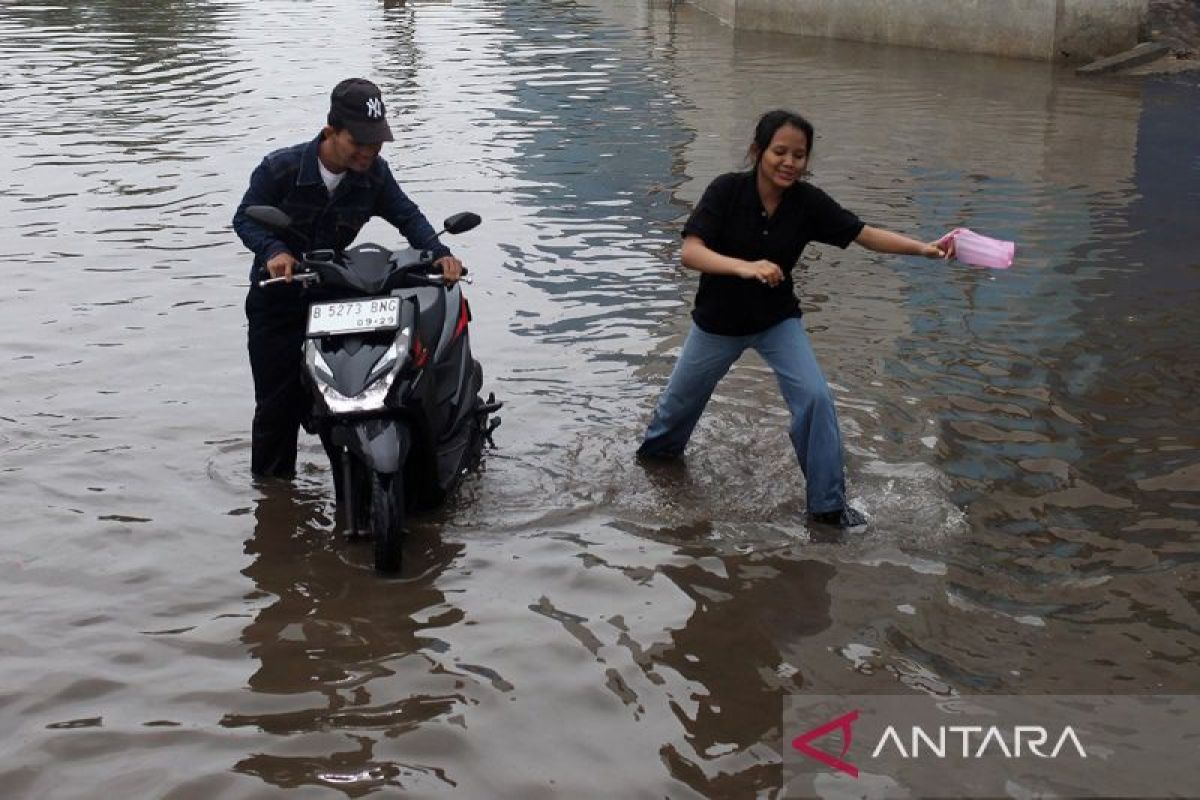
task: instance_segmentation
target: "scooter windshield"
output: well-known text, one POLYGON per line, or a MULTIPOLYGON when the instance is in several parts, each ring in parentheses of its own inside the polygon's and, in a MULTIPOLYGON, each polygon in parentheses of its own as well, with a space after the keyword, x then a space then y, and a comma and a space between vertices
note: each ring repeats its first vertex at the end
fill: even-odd
POLYGON ((349 289, 367 295, 381 294, 403 285, 404 274, 414 267, 422 266, 421 252, 409 249, 395 251, 370 243, 351 247, 332 260, 309 262, 318 272, 324 285, 349 289))

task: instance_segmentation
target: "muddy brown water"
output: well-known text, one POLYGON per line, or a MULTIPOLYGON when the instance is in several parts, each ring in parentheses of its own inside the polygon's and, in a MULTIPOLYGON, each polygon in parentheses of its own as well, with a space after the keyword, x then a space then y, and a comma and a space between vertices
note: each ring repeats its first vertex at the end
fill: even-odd
MULTIPOLYGON (((793 693, 1188 693, 1200 686, 1200 414, 1197 410, 1200 274, 1194 231, 1200 192, 1197 80, 1085 80, 1043 64, 730 31, 688 5, 659 2, 280 2, 38 4, 0 0, 0 127, 3 389, 0 393, 0 513, 3 519, 0 785, 8 798, 354 796, 403 790, 414 796, 768 797, 779 789, 783 698, 793 693), (242 304, 247 258, 228 223, 251 169, 266 151, 315 134, 333 82, 359 73, 384 87, 398 139, 384 154, 431 219, 471 208, 486 224, 451 243, 472 269, 473 341, 490 389, 507 403, 495 450, 448 508, 414 523, 404 575, 387 581, 370 570, 370 548, 338 537, 320 446, 306 438, 295 485, 254 486, 247 471, 251 398, 242 304), (778 104, 802 109, 817 125, 813 180, 867 220, 929 239, 958 224, 1018 242, 1017 264, 1003 272, 814 246, 801 279, 806 322, 840 406, 852 496, 873 521, 867 534, 836 542, 808 531, 783 408, 769 370, 747 357, 717 390, 683 469, 644 471, 631 456, 685 331, 695 279, 677 265, 679 224, 709 178, 739 165, 755 115, 778 104)), ((387 225, 373 222, 362 238, 395 244, 387 225)))

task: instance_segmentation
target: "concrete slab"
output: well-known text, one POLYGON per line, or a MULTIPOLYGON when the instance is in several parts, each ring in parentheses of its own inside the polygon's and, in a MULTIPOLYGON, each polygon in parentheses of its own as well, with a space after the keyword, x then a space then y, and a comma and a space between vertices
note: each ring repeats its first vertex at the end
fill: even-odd
POLYGON ((736 29, 759 30, 819 37, 1052 61, 1081 63, 1135 46, 1145 25, 1150 0, 688 0, 736 29))
POLYGON ((1163 42, 1143 42, 1130 49, 1118 54, 1098 60, 1077 69, 1076 73, 1081 75, 1109 73, 1145 64, 1167 54, 1170 50, 1170 46, 1163 42))

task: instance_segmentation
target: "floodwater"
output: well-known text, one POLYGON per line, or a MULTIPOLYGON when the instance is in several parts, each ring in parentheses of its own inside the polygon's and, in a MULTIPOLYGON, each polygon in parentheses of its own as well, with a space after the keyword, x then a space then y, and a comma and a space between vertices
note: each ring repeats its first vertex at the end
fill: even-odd
MULTIPOLYGON (((0 154, 1 298, 0 517, 3 521, 0 784, 7 798, 359 796, 374 792, 475 797, 742 797, 778 792, 784 699, 793 693, 1183 693, 1200 687, 1200 409, 1200 257, 1194 232, 1200 200, 1200 90, 1195 79, 1084 79, 1043 64, 731 31, 688 5, 658 1, 480 0, 399 3, 364 0, 38 3, 0 0, 0 154), (255 486, 248 472, 251 394, 242 306, 248 259, 228 224, 252 168, 266 151, 316 134, 332 84, 349 75, 371 76, 384 88, 398 139, 384 154, 431 219, 474 209, 486 225, 451 242, 472 270, 473 342, 489 388, 506 403, 495 449, 447 509, 415 522, 401 579, 376 577, 368 543, 348 543, 335 531, 327 470, 315 439, 305 439, 295 485, 255 486), (677 265, 679 225, 709 179, 740 164, 756 114, 778 105, 800 108, 817 126, 812 180, 868 221, 930 240, 960 224, 1018 242, 1017 263, 1007 272, 814 246, 801 279, 806 324, 839 403, 853 500, 873 521, 869 532, 834 542, 805 528, 803 483, 788 444, 786 414, 769 371, 749 356, 720 385, 681 470, 643 470, 632 453, 685 332, 696 279, 677 265)), ((362 238, 397 244, 386 224, 373 221, 362 238)))

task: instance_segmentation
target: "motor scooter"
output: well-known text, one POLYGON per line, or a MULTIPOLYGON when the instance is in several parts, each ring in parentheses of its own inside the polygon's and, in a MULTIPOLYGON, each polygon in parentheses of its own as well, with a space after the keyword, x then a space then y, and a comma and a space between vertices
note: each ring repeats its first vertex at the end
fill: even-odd
MULTIPOLYGON (((470 470, 478 465, 485 442, 493 448, 492 434, 502 421, 495 413, 503 405, 491 394, 481 400, 482 368, 472 355, 469 339, 470 308, 459 284, 446 285, 428 250, 396 249, 365 243, 341 251, 313 250, 302 253, 292 279, 303 283, 311 297, 303 353, 303 378, 313 394, 313 405, 306 429, 319 433, 330 454, 340 515, 351 538, 366 530, 374 537, 374 565, 379 572, 395 572, 401 568, 405 520, 411 512, 432 509, 443 503, 470 470)), ((284 232, 293 222, 280 208, 250 205, 244 213, 265 226, 284 232)), ((480 225, 481 217, 465 211, 445 219, 443 233, 461 234, 480 225)), ((286 279, 273 278, 259 281, 263 288, 286 279)))

